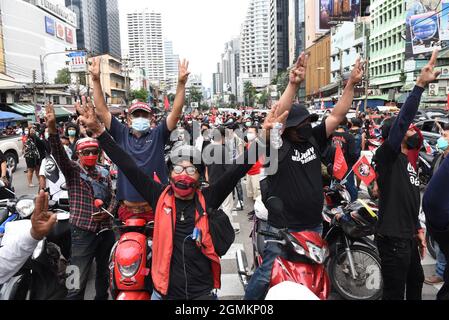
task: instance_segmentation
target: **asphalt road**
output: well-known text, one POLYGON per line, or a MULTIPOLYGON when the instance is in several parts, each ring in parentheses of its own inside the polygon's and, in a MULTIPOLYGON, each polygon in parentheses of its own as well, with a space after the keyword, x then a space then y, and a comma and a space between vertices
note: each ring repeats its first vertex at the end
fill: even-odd
MULTIPOLYGON (((235 254, 236 250, 243 248, 247 254, 249 266, 252 266, 252 247, 250 235, 252 226, 252 222, 248 220, 247 213, 251 211, 250 206, 246 201, 244 211, 235 211, 233 214, 233 222, 239 225, 241 231, 236 237, 235 242, 227 254, 222 260, 222 290, 219 291, 219 298, 225 300, 238 300, 243 299, 244 291, 237 274, 237 268, 235 260, 235 254)), ((17 196, 28 194, 36 194, 38 190, 37 185, 36 176, 33 177, 33 183, 37 186, 34 188, 28 188, 25 172, 25 162, 22 157, 14 177, 14 184, 17 196)), ((92 300, 95 295, 95 288, 94 284, 95 274, 95 265, 92 266, 88 285, 85 296, 86 300, 92 300)), ((438 291, 441 286, 430 286, 425 284, 423 291, 423 300, 435 300, 438 291)), ((435 267, 435 261, 428 255, 423 261, 424 272, 426 276, 434 273, 435 267)), ((330 299, 333 300, 338 300, 342 299, 336 293, 332 293, 330 299)), ((245 190, 244 184, 242 189, 245 190)))

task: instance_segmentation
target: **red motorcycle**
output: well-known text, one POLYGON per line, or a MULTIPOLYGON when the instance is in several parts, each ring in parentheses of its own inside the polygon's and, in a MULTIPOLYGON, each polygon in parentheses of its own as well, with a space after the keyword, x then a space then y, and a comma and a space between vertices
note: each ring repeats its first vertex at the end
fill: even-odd
MULTIPOLYGON (((265 231, 267 225, 265 221, 260 220, 255 216, 254 228, 252 234, 253 242, 254 264, 254 270, 262 264, 263 260, 262 255, 265 244, 270 242, 278 244, 282 246, 282 254, 274 261, 271 277, 270 290, 267 296, 271 299, 308 300, 308 299, 319 300, 326 300, 330 292, 330 281, 324 263, 328 255, 328 249, 327 244, 318 233, 312 232, 305 232, 291 233, 286 229, 281 230, 277 233, 273 233, 265 231), (286 290, 276 290, 277 286, 286 290), (274 240, 267 240, 263 237, 269 237, 274 240)), ((252 275, 249 270, 246 255, 243 250, 237 250, 236 255, 239 276, 245 290, 252 275)), ((272 214, 283 215, 283 202, 278 198, 273 197, 267 200, 267 207, 272 214)))
MULTIPOLYGON (((151 300, 152 288, 151 275, 152 239, 154 228, 154 222, 147 223, 145 219, 128 219, 125 223, 113 229, 120 234, 120 239, 114 246, 111 251, 109 262, 110 276, 110 289, 113 299, 118 300, 151 300)), ((107 212, 101 205, 96 203, 96 206, 107 212)))

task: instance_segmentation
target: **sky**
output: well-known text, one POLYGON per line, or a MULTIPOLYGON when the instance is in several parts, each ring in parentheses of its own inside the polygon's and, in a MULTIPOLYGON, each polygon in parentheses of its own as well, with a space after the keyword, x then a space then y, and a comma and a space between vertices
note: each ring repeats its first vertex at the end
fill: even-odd
POLYGON ((203 86, 211 88, 212 84, 212 73, 216 72, 217 65, 224 50, 224 45, 234 37, 239 36, 241 27, 244 21, 250 0, 119 0, 119 8, 121 17, 121 33, 122 49, 128 49, 126 18, 126 13, 135 11, 139 9, 146 8, 162 13, 163 32, 165 37, 173 42, 174 53, 179 55, 181 59, 185 58, 190 61, 189 69, 193 73, 202 75, 203 86))

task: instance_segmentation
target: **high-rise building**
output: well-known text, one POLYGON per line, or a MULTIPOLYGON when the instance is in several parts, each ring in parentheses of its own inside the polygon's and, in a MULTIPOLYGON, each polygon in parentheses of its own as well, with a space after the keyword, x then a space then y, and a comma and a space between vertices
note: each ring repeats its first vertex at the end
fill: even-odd
MULTIPOLYGON (((270 0, 251 0, 248 9, 245 21, 242 28, 240 47, 241 51, 240 62, 240 82, 239 86, 241 91, 245 82, 251 82, 256 89, 261 90, 266 86, 270 84, 270 0)), ((243 92, 239 92, 239 101, 242 101, 243 96, 243 92)))
POLYGON ((166 90, 171 93, 175 93, 177 88, 177 84, 179 71, 179 55, 174 54, 173 45, 172 41, 167 41, 167 39, 164 43, 165 70, 166 84, 166 90))
POLYGON ((306 49, 305 44, 305 0, 289 0, 289 7, 288 11, 289 17, 288 29, 289 35, 289 65, 293 64, 296 60, 299 55, 306 49))
POLYGON ((370 46, 370 61, 369 65, 370 81, 370 86, 380 90, 383 93, 388 93, 390 89, 395 88, 402 87, 404 84, 401 74, 404 67, 405 51, 406 40, 402 37, 405 31, 405 20, 406 16, 405 5, 405 1, 401 0, 392 0, 388 1, 382 0, 373 0, 371 3, 371 23, 370 46))
POLYGON ((129 43, 129 57, 135 67, 139 67, 145 69, 147 77, 149 78, 151 84, 161 87, 164 83, 165 77, 164 44, 162 29, 162 17, 161 13, 155 12, 148 9, 144 9, 127 14, 128 37, 129 43))
POLYGON ((222 95, 223 91, 223 74, 220 69, 220 63, 217 63, 217 72, 213 74, 213 95, 222 95))
POLYGON ((275 78, 278 73, 286 70, 289 66, 289 32, 288 28, 289 24, 289 0, 270 0, 270 35, 271 33, 270 46, 271 72, 271 78, 275 78))
POLYGON ((83 48, 95 55, 108 54, 115 56, 117 58, 121 58, 121 50, 120 27, 118 4, 118 0, 65 0, 65 5, 77 14, 78 26, 77 32, 78 48, 83 48))
POLYGON ((225 44, 225 50, 222 56, 221 63, 223 80, 222 78, 223 85, 222 92, 226 94, 232 94, 237 96, 237 83, 240 72, 240 38, 235 38, 225 44))

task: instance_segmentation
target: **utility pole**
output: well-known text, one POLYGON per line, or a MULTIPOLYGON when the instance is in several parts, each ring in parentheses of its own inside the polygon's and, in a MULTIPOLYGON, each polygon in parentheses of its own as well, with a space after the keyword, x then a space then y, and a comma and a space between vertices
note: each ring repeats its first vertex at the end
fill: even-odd
POLYGON ((365 95, 364 108, 366 112, 367 107, 368 99, 369 77, 369 47, 370 49, 369 42, 369 36, 367 36, 366 31, 367 24, 364 22, 364 48, 365 46, 364 53, 364 57, 366 62, 365 69, 365 95))
POLYGON ((342 94, 343 84, 343 62, 342 60, 343 52, 341 48, 338 48, 339 52, 340 70, 340 80, 338 94, 338 96, 339 100, 342 94))
POLYGON ((32 71, 33 87, 33 102, 35 110, 35 118, 37 122, 38 116, 37 100, 36 85, 37 79, 37 75, 36 70, 34 70, 32 71))

